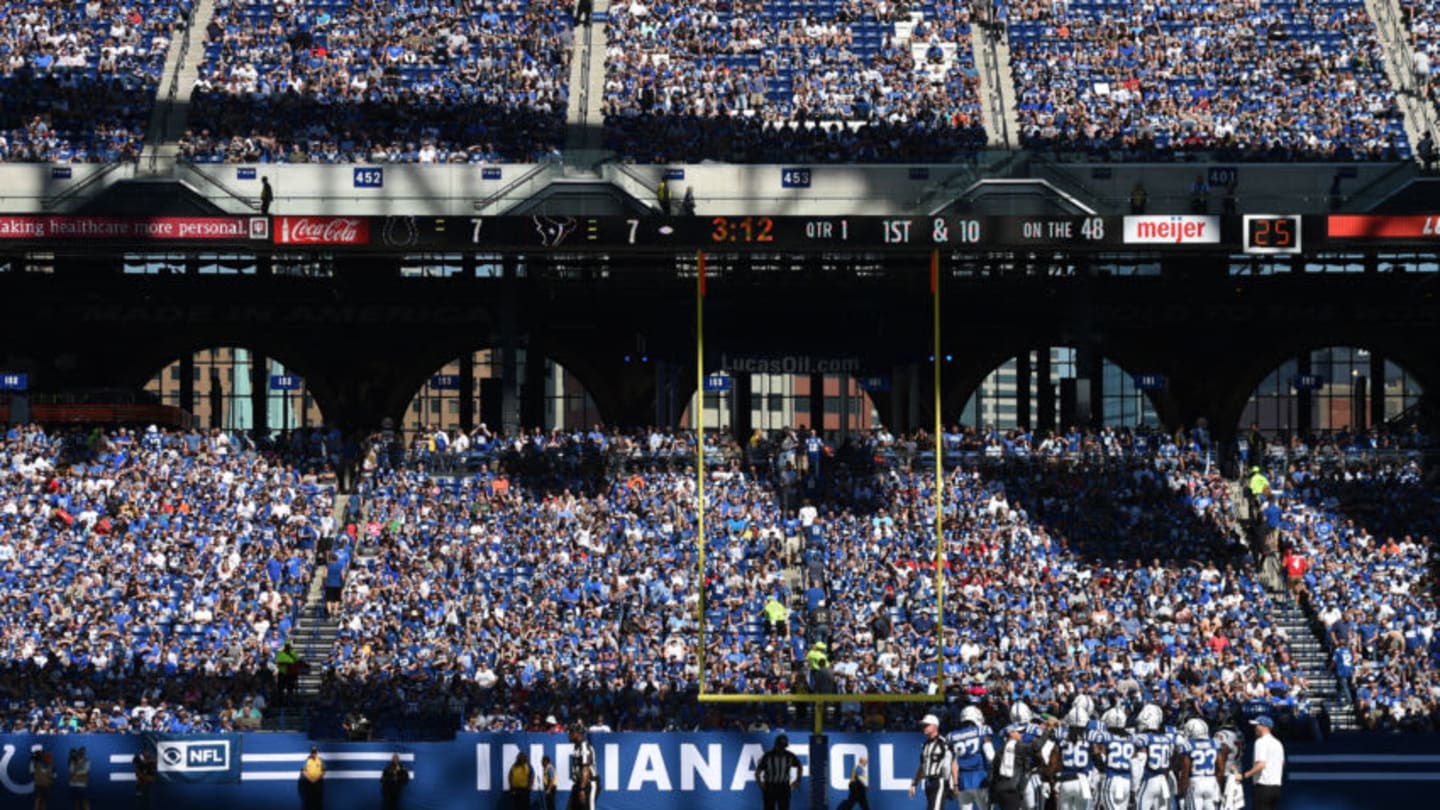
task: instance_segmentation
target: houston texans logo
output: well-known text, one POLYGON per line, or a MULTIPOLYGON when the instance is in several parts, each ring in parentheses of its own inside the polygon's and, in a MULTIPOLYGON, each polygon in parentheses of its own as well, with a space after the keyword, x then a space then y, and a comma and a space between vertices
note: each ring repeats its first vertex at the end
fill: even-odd
POLYGON ((563 243, 578 225, 575 219, 569 217, 559 218, 537 215, 532 218, 536 229, 540 235, 542 247, 556 247, 563 243))

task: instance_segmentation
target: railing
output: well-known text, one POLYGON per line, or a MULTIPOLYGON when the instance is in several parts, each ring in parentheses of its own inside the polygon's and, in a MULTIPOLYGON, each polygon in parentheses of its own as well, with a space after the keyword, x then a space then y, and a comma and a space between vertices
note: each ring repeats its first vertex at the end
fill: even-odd
POLYGON ((1413 68, 1413 55, 1410 49, 1410 34, 1397 14, 1400 5, 1394 0, 1374 0, 1367 3, 1382 44, 1389 44, 1389 55, 1393 57, 1395 79, 1398 93, 1407 101, 1407 116, 1415 116, 1417 128, 1423 134, 1438 135, 1440 131, 1431 102, 1425 95, 1425 88, 1418 85, 1413 68))
POLYGON ((159 146, 171 141, 170 121, 179 89, 182 70, 188 57, 191 37, 194 30, 196 8, 199 4, 199 0, 195 1, 188 10, 183 33, 179 46, 179 54, 171 72, 169 86, 163 102, 163 108, 159 117, 161 131, 149 133, 157 139, 150 153, 150 172, 158 172, 159 154, 159 146))
POLYGON ((518 188, 525 184, 530 182, 540 175, 551 170, 552 163, 548 161, 535 164, 519 177, 504 186, 489 196, 475 202, 473 207, 477 210, 483 210, 508 197, 518 188))
POLYGON ((187 161, 181 160, 175 165, 190 176, 198 178, 207 184, 215 187, 249 208, 258 212, 261 203, 258 198, 247 196, 241 192, 234 189, 221 181, 198 169, 187 161))
POLYGON ((590 106, 590 81, 594 32, 593 25, 588 21, 583 27, 583 38, 572 57, 579 60, 578 88, 572 86, 571 91, 574 96, 577 109, 576 120, 570 123, 571 131, 575 136, 567 139, 566 157, 585 148, 589 137, 588 133, 590 106))
POLYGON ((98 171, 91 174, 83 181, 52 197, 45 198, 42 202, 42 209, 49 211, 54 211, 64 203, 68 201, 88 194, 90 190, 100 184, 114 172, 121 167, 129 164, 118 161, 104 164, 98 171))
POLYGON ((1003 148, 1010 149, 1014 147, 1009 127, 1007 111, 1004 101, 1003 85, 1007 82, 999 62, 997 40, 1005 34, 992 24, 983 24, 985 43, 983 50, 985 54, 985 69, 988 77, 987 84, 989 90, 992 123, 998 125, 1003 148))

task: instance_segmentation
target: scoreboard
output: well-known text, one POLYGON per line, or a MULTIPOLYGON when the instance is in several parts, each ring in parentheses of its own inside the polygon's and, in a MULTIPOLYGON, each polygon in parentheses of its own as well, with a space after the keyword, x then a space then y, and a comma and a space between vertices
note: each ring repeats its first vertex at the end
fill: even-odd
POLYGON ((1116 216, 816 216, 575 217, 547 215, 480 217, 387 216, 236 216, 135 218, 46 215, 0 215, 0 250, 41 248, 93 253, 98 249, 192 248, 261 250, 322 249, 379 253, 420 251, 565 252, 898 252, 1024 250, 1297 254, 1303 250, 1440 248, 1440 214, 1398 215, 1306 215, 1281 213, 1234 216, 1175 214, 1116 216))

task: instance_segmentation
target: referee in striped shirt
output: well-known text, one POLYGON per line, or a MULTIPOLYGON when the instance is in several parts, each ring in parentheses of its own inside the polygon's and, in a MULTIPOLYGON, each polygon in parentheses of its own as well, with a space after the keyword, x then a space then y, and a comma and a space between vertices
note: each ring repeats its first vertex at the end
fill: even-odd
POLYGON ((783 734, 777 737, 773 748, 762 756, 758 761, 755 774, 756 781, 762 790, 764 810, 789 810, 791 793, 799 787, 803 770, 802 764, 796 755, 788 750, 788 737, 783 734))
POLYGON ((926 810, 940 810, 947 798, 947 778, 950 773, 950 748, 939 734, 939 719, 933 714, 927 714, 921 722, 925 737, 920 754, 920 762, 908 795, 913 799, 917 788, 923 781, 926 799, 926 810))

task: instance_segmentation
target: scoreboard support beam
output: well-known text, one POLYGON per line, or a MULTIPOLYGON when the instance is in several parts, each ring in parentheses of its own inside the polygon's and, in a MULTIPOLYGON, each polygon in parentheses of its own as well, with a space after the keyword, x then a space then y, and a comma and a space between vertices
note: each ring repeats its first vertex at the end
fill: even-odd
POLYGON ((1037 352, 1036 374, 1037 378, 1037 404, 1039 429, 1054 432, 1058 430, 1056 419, 1056 394, 1052 377, 1050 350, 1046 347, 1037 352))
POLYGON ((193 352, 183 352, 180 358, 178 371, 180 376, 178 387, 179 408, 192 415, 196 412, 195 389, 195 365, 193 352))
POLYGON ((1378 427, 1384 424, 1387 420, 1385 409, 1385 400, 1386 386, 1385 359, 1381 352, 1372 350, 1370 354, 1369 382, 1370 386, 1370 427, 1378 427))
MULTIPOLYGON (((1314 401, 1314 392, 1307 387, 1295 390, 1296 413, 1292 427, 1302 435, 1308 435, 1313 427, 1314 401)), ((1312 373, 1311 353, 1307 351, 1299 354, 1296 359, 1297 363, 1296 367, 1299 374, 1308 375, 1312 373)), ((1281 379, 1278 384, 1283 387, 1288 387, 1293 384, 1291 380, 1281 379)), ((1289 424, 1289 414, 1280 414, 1282 424, 1289 424)))
POLYGON ((460 359, 459 368, 459 419, 461 427, 468 433, 474 430, 476 426, 476 409, 475 396, 476 384, 474 354, 473 350, 467 350, 460 359))
POLYGON ((264 354, 254 349, 249 349, 250 393, 253 429, 260 435, 266 435, 270 430, 268 409, 269 389, 268 359, 264 354))

